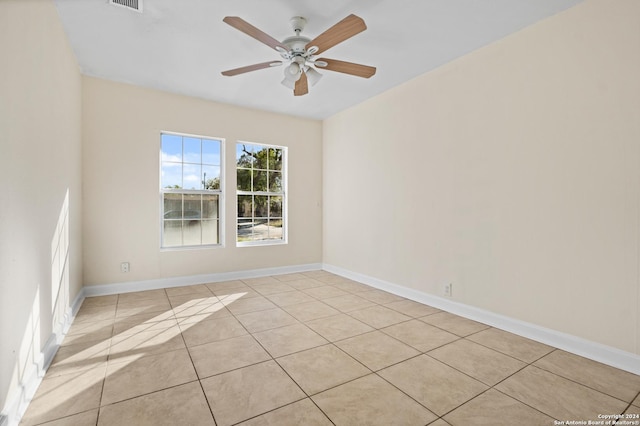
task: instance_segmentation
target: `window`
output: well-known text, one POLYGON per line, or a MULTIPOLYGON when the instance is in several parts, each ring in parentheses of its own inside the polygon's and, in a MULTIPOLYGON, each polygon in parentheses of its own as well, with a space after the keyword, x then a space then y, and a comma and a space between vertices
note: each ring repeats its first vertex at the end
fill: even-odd
POLYGON ((237 188, 237 245, 273 244, 286 242, 286 147, 260 145, 241 142, 236 144, 237 188))
POLYGON ((220 217, 222 197, 221 185, 223 140, 196 136, 162 133, 161 138, 161 225, 161 248, 205 246, 221 244, 221 221, 220 217))

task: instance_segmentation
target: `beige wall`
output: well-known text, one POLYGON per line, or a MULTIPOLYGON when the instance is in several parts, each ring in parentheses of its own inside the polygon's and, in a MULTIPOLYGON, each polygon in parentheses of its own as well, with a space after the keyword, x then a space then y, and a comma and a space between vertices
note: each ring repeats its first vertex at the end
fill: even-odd
POLYGON ((633 0, 592 0, 559 14, 326 120, 323 125, 324 191, 324 263, 435 295, 443 295, 443 284, 453 282, 453 300, 632 352, 640 355, 639 283, 640 81, 640 2, 633 0))
POLYGON ((322 175, 321 170, 321 122, 240 108, 87 77, 83 77, 83 113, 84 273, 84 285, 104 284, 307 264, 321 262, 322 227, 321 216, 322 175), (161 130, 223 138, 226 142, 226 196, 225 217, 226 248, 160 251, 159 148, 161 130), (287 146, 289 158, 289 241, 287 245, 239 248, 235 246, 235 144, 237 140, 287 146), (120 273, 120 262, 130 261, 131 273, 120 273))
POLYGON ((23 384, 36 372, 40 354, 52 333, 59 332, 65 311, 81 289, 81 202, 80 179, 81 103, 81 79, 77 63, 64 34, 53 3, 46 1, 1 0, 0 5, 0 182, 1 188, 0 211, 0 409, 20 398, 23 384))

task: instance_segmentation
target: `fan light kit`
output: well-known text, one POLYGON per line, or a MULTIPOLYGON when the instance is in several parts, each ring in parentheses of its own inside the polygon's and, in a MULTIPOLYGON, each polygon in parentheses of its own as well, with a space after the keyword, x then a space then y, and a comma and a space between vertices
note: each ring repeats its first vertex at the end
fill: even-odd
POLYGON ((307 22, 305 18, 300 16, 291 18, 290 23, 296 35, 287 38, 280 42, 247 22, 241 18, 228 16, 223 19, 225 23, 250 36, 277 51, 283 60, 265 62, 221 72, 225 76, 232 76, 262 69, 285 65, 283 85, 293 90, 295 96, 300 96, 308 93, 308 83, 314 85, 323 77, 317 68, 368 78, 375 74, 376 68, 370 66, 324 58, 316 58, 317 55, 367 29, 363 19, 353 14, 348 16, 312 40, 301 35, 307 22))

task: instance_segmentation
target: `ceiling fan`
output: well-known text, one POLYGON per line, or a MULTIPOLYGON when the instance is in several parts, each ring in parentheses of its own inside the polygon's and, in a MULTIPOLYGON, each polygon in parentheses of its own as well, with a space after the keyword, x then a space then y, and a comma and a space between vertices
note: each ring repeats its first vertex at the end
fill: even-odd
POLYGON ((323 69, 368 78, 375 74, 377 68, 369 66, 326 58, 317 58, 317 55, 367 29, 363 19, 355 15, 351 14, 312 40, 301 35, 307 20, 303 17, 293 17, 290 21, 296 35, 287 38, 280 42, 239 17, 230 16, 224 17, 223 22, 252 37, 275 50, 279 53, 283 60, 264 62, 221 72, 225 76, 232 76, 262 69, 278 66, 285 65, 283 85, 293 90, 295 96, 300 96, 308 93, 308 83, 315 85, 322 76, 316 69, 323 69))

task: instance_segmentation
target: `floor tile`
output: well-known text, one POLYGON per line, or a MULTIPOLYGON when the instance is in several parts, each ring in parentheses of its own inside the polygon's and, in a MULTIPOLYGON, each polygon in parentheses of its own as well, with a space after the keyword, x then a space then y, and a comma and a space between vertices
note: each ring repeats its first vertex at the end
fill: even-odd
POLYGON ((64 374, 72 373, 95 368, 106 363, 110 346, 110 338, 105 340, 65 346, 60 347, 56 353, 47 371, 48 377, 52 377, 64 374))
POLYGON ((91 410, 76 414, 56 420, 50 421, 52 422, 41 423, 40 426, 85 426, 90 425, 92 426, 96 424, 98 416, 98 409, 91 410))
POLYGON ((189 352, 199 378, 203 378, 262 362, 271 359, 269 355, 250 334, 221 341, 209 343, 189 348, 189 352))
POLYGON ((355 318, 377 329, 386 327, 398 323, 410 320, 412 318, 393 310, 380 305, 350 312, 349 314, 355 318))
POLYGON ((203 388, 216 420, 218 426, 224 426, 231 425, 304 398, 305 396, 301 389, 294 383, 275 361, 268 361, 263 363, 250 366, 211 377, 201 381, 203 388))
POLYGON ((89 306, 87 307, 81 306, 73 320, 75 324, 86 322, 95 322, 114 321, 116 312, 116 305, 109 305, 107 306, 89 306))
POLYGON ((242 299, 231 301, 227 299, 222 300, 223 304, 235 315, 240 314, 275 308, 277 307, 276 305, 264 297, 260 296, 247 299, 242 299))
POLYGON ((150 312, 146 312, 134 315, 124 317, 120 317, 115 319, 114 326, 114 334, 119 332, 118 328, 120 324, 126 324, 139 323, 137 324, 159 322, 168 320, 175 319, 175 315, 174 315, 172 310, 166 310, 168 311, 150 312))
POLYGON ((173 311, 176 318, 182 318, 197 315, 207 315, 211 319, 225 317, 231 314, 229 310, 225 307, 224 303, 216 298, 206 298, 195 303, 179 305, 173 308, 173 311))
POLYGON ((266 277, 261 277, 245 279, 241 280, 246 284, 250 286, 257 286, 267 284, 276 284, 281 282, 272 276, 264 276, 266 277))
POLYGON ((230 281, 227 281, 211 283, 206 283, 205 286, 211 291, 215 294, 219 291, 222 292, 228 292, 229 290, 240 289, 247 289, 249 288, 243 281, 239 280, 234 280, 230 281))
POLYGON ((22 420, 21 425, 29 426, 84 412, 99 407, 104 378, 106 369, 106 364, 95 368, 79 372, 53 377, 45 377, 38 388, 22 420))
POLYGON ((463 337, 467 336, 485 329, 490 328, 487 325, 474 321, 446 312, 441 312, 419 318, 420 320, 457 335, 463 337))
POLYGON ((238 315, 235 316, 244 326, 249 332, 253 333, 298 323, 298 320, 280 308, 273 309, 270 309, 238 315))
POLYGON ((247 334, 246 330, 239 321, 232 317, 226 317, 214 319, 208 319, 195 323, 186 323, 180 322, 180 327, 185 343, 189 347, 222 340, 247 334))
POLYGON ((290 286, 285 283, 279 282, 275 282, 277 283, 272 283, 260 285, 253 288, 257 291, 257 292, 265 296, 285 292, 292 291, 296 290, 290 286))
POLYGON ((361 335, 334 343, 343 350, 372 370, 376 371, 420 354, 418 351, 405 344, 378 331, 374 331, 366 334, 361 335))
POLYGON ((315 298, 320 300, 332 297, 343 296, 349 294, 348 292, 339 289, 332 286, 324 285, 326 286, 308 288, 300 290, 311 296, 315 298))
POLYGON ((167 300, 167 296, 164 289, 157 289, 155 290, 139 291, 119 294, 118 300, 118 304, 122 303, 133 302, 137 302, 148 301, 152 300, 159 301, 167 300))
POLYGON ((553 348, 543 344, 511 333, 494 328, 490 328, 471 335, 467 339, 481 344, 518 359, 527 363, 531 363, 553 350, 553 348))
POLYGON ((425 316, 437 313, 442 311, 436 308, 410 300, 401 300, 385 304, 385 306, 392 309, 409 316, 416 318, 425 316))
POLYGON ((197 379, 196 373, 186 348, 174 351, 141 357, 134 361, 113 363, 108 365, 104 386, 101 405, 105 405, 186 383, 197 379))
POLYGON ((317 278, 336 275, 324 270, 311 270, 313 271, 308 271, 302 272, 302 275, 307 276, 305 277, 317 278))
POLYGON ((306 325, 328 340, 333 342, 351 337, 372 331, 373 331, 373 328, 345 314, 340 314, 306 322, 306 325))
POLYGON ((153 300, 152 302, 141 304, 143 303, 138 302, 118 303, 116 314, 116 319, 118 318, 151 313, 164 312, 171 312, 172 308, 168 300, 158 301, 153 300))
POLYGON ((237 426, 330 426, 334 425, 329 420, 310 399, 306 399, 293 403, 241 423, 237 426))
POLYGON ((292 325, 256 333, 253 335, 267 351, 275 358, 328 343, 329 342, 303 324, 292 325))
POLYGON ((444 417, 451 425, 497 426, 511 426, 515 424, 526 425, 554 425, 554 419, 524 404, 493 389, 491 389, 466 403, 448 414, 444 417))
POLYGON ((322 301, 330 306, 343 312, 348 312, 365 308, 375 306, 375 303, 363 298, 353 294, 349 294, 347 295, 334 297, 323 299, 322 301))
POLYGON ((443 426, 495 424, 552 424, 553 419, 595 420, 598 413, 640 413, 640 377, 383 291, 326 271, 307 272, 86 298, 56 354, 35 397, 24 416, 24 425, 63 426, 126 424, 200 424, 293 425, 409 424, 443 426))
POLYGON ((125 333, 114 336, 111 340, 111 347, 109 353, 109 362, 122 362, 142 356, 161 353, 185 348, 185 344, 181 334, 181 331, 177 324, 167 328, 157 328, 146 331, 142 331, 135 333, 125 333))
POLYGON ((306 278, 302 273, 291 273, 287 274, 275 275, 274 278, 282 282, 287 282, 294 281, 306 278))
POLYGON ((299 290, 325 286, 326 284, 320 281, 310 278, 301 279, 292 281, 288 281, 287 284, 292 287, 299 290))
POLYGON ((200 284, 198 285, 192 285, 184 286, 169 288, 165 289, 167 295, 170 299, 172 296, 185 295, 190 295, 194 294, 203 295, 204 297, 208 296, 213 295, 212 291, 204 284, 200 284))
POLYGON ((620 413, 626 408, 627 403, 533 366, 529 366, 497 385, 496 389, 556 419, 562 419, 597 420, 597 415, 605 413, 620 413))
POLYGON ((282 308, 299 320, 304 322, 307 321, 339 314, 341 312, 319 301, 314 301, 293 305, 285 306, 282 308))
POLYGON ((412 320, 397 324, 379 330, 413 347, 422 352, 426 352, 456 340, 460 339, 460 337, 418 320, 412 320))
POLYGON ((335 284, 347 281, 350 281, 346 278, 336 274, 328 273, 330 274, 321 275, 317 276, 316 279, 323 282, 327 284, 335 284))
POLYGON ((80 344, 99 341, 109 340, 113 333, 113 329, 114 321, 110 320, 105 321, 73 323, 61 344, 62 347, 70 345, 80 344))
POLYGON ((534 363, 534 365, 538 367, 587 386, 627 402, 632 402, 640 391, 640 376, 581 357, 559 350, 554 351, 534 363))
POLYGON ((372 374, 339 386, 313 396, 312 399, 333 422, 337 426, 386 426, 391 425, 422 426, 436 419, 434 414, 400 391, 376 375, 372 374))
POLYGON ((451 426, 450 423, 449 423, 442 419, 437 419, 437 420, 433 422, 428 424, 428 426, 451 426))
POLYGON ((461 339, 441 347, 429 352, 428 355, 484 383, 490 386, 494 385, 526 366, 524 362, 515 359, 501 353, 464 339, 461 339))
POLYGON ((378 374, 436 414, 440 416, 461 405, 486 390, 487 386, 452 368, 426 355, 422 355, 381 370, 378 374))
POLYGON ((319 392, 369 374, 371 371, 333 345, 325 345, 279 358, 276 360, 281 366, 309 396, 319 392))
POLYGON ((344 280, 331 284, 335 287, 348 292, 353 293, 361 292, 371 290, 369 289, 373 288, 367 285, 350 280, 344 280))
POLYGON ((277 305, 282 307, 301 303, 312 302, 316 300, 307 294, 300 291, 289 291, 270 295, 267 298, 277 305))
POLYGON ((105 296, 96 296, 86 297, 82 303, 83 308, 84 307, 107 306, 109 306, 117 304, 118 295, 109 295, 105 296))
POLYGON ((404 300, 406 300, 402 297, 377 289, 355 293, 359 296, 378 304, 383 304, 404 300))
POLYGON ((110 405, 101 407, 99 417, 98 426, 118 426, 125 425, 148 426, 165 425, 216 426, 200 384, 196 381, 145 395, 110 405))
POLYGON ((226 290, 214 290, 214 295, 222 301, 223 300, 227 301, 232 300, 244 300, 255 297, 264 297, 259 293, 252 288, 248 286, 244 286, 243 288, 239 288, 226 290))

